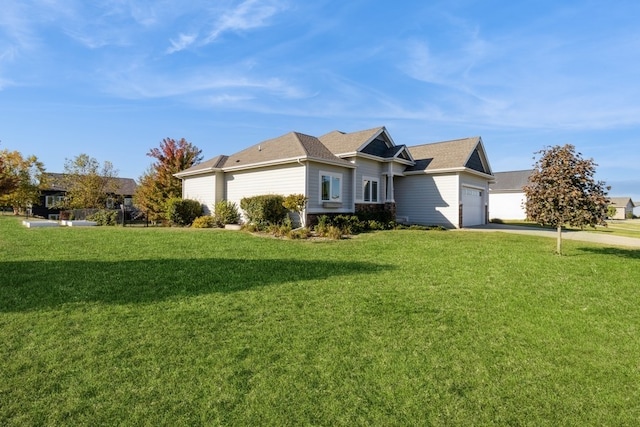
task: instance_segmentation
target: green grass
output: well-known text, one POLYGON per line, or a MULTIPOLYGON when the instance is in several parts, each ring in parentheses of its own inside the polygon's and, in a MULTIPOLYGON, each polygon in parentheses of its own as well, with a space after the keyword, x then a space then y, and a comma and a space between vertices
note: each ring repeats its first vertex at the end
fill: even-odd
POLYGON ((26 229, 12 217, 0 217, 0 425, 613 425, 635 425, 640 417, 640 291, 640 252, 566 241, 564 256, 553 256, 555 240, 499 233, 399 231, 364 234, 350 240, 321 242, 280 240, 221 230, 144 228, 68 228, 26 229))
MULTIPOLYGON (((632 220, 608 220, 606 227, 602 226, 598 226, 594 228, 590 227, 586 227, 581 230, 597 233, 637 238, 640 238, 640 219, 634 219, 632 220)), ((539 228, 543 226, 529 221, 509 220, 504 220, 504 224, 539 228)), ((571 227, 566 227, 566 229, 578 231, 581 228, 571 227)), ((543 228, 553 229, 556 227, 543 227, 543 228)))

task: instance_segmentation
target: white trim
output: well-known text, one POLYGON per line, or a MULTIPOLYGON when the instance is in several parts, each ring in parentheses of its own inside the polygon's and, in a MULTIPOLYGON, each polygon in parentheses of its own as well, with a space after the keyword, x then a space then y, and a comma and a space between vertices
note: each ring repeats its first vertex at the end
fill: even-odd
POLYGON ((46 208, 50 208, 54 207, 59 203, 63 202, 64 200, 64 196, 60 195, 46 195, 45 198, 45 206, 46 208), (51 198, 51 202, 49 201, 51 198))
POLYGON ((319 170, 319 186, 318 191, 319 203, 322 204, 325 202, 342 202, 343 198, 343 182, 344 182, 342 173, 331 172, 319 170), (326 200, 322 198, 323 183, 323 177, 331 177, 329 191, 329 198, 330 199, 326 200), (339 197, 336 199, 332 199, 331 195, 335 192, 333 187, 334 183, 333 179, 339 179, 339 189, 338 187, 339 197))
POLYGON ((380 194, 380 180, 378 177, 366 176, 362 176, 362 195, 361 199, 364 203, 368 203, 375 204, 380 203, 381 199, 380 194), (372 185, 375 181, 376 185, 375 200, 373 200, 373 191, 370 192, 370 200, 366 200, 365 187, 365 181, 369 181, 372 185))
POLYGON ((298 163, 306 161, 311 161, 313 162, 334 165, 347 168, 355 168, 355 165, 347 164, 337 160, 343 160, 341 159, 331 160, 305 156, 295 157, 270 161, 256 163, 244 165, 225 167, 221 170, 225 172, 231 172, 265 167, 266 166, 274 166, 292 163, 298 163))

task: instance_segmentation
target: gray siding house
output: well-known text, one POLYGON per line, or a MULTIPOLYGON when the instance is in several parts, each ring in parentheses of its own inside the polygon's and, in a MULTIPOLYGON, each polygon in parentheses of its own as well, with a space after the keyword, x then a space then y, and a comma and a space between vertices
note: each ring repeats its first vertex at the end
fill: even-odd
POLYGON ((261 142, 229 156, 220 155, 175 174, 182 180, 183 198, 199 200, 209 213, 213 212, 216 201, 227 200, 239 204, 243 197, 265 194, 303 194, 309 199, 305 214, 309 224, 321 214, 344 214, 362 211, 388 211, 399 220, 412 224, 435 225, 454 228, 483 224, 488 220, 488 189, 493 177, 481 138, 477 137, 409 147, 396 144, 384 126, 367 130, 349 133, 334 131, 319 137, 293 132, 261 142))

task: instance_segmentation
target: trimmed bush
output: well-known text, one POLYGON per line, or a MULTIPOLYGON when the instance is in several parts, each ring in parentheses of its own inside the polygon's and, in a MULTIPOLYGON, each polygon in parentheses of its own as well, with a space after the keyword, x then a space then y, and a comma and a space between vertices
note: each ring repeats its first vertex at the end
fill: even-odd
POLYGON ((226 224, 238 224, 240 220, 240 214, 237 205, 233 202, 223 200, 216 203, 214 209, 215 210, 214 215, 215 223, 217 226, 222 228, 226 224))
POLYGON ((280 195, 258 195, 260 196, 246 197, 241 200, 240 205, 249 223, 255 224, 259 227, 264 227, 271 224, 282 224, 287 214, 287 210, 283 205, 284 197, 280 195))
POLYGON ((201 216, 196 218, 191 225, 192 228, 211 228, 216 227, 217 224, 213 216, 205 215, 205 216, 201 216))
POLYGON ((188 199, 172 198, 167 203, 167 217, 172 225, 185 226, 191 225, 196 218, 202 215, 203 211, 202 205, 197 201, 188 199))

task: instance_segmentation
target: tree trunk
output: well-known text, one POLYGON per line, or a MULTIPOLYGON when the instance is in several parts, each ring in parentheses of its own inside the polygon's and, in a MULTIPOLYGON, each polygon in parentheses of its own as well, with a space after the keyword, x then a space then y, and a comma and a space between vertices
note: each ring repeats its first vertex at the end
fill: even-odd
POLYGON ((557 254, 561 254, 562 238, 562 225, 558 225, 557 228, 557 248, 556 250, 557 254))

